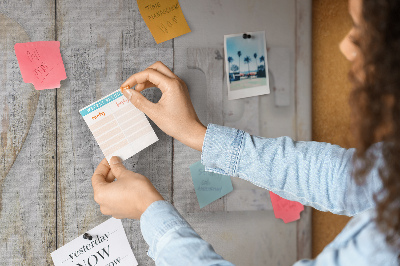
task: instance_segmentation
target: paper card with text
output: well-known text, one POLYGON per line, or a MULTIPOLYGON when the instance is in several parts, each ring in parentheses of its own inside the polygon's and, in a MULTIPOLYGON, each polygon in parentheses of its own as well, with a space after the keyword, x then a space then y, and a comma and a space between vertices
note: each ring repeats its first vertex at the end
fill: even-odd
POLYGON ((83 234, 50 254, 55 265, 56 266, 88 266, 92 265, 100 266, 125 265, 134 266, 138 265, 137 261, 128 242, 121 220, 111 218, 87 232, 92 238, 91 240, 83 238, 83 234))
POLYGON ((227 176, 215 173, 205 171, 205 167, 198 161, 190 166, 190 170, 196 194, 200 207, 201 209, 207 205, 233 191, 232 180, 231 182, 230 176, 227 176))
POLYGON ((67 78, 63 62, 60 51, 60 41, 37 41, 39 42, 17 43, 14 46, 15 52, 23 79, 25 83, 32 83, 37 91, 38 90, 60 88, 60 81, 67 78))
POLYGON ((137 0, 139 10, 146 24, 153 36, 157 44, 185 34, 191 32, 191 31, 186 21, 182 11, 178 0, 137 0))
POLYGON ((138 109, 118 90, 110 94, 84 108, 79 111, 100 147, 106 159, 109 161, 113 155, 125 160, 147 147, 156 142, 158 138, 146 117, 145 114, 138 109))

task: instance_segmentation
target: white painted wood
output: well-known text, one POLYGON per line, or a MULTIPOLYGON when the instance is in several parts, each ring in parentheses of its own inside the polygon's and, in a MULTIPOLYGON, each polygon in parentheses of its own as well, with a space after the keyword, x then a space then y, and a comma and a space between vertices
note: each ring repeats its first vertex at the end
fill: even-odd
POLYGON ((271 89, 273 92, 276 107, 282 107, 289 106, 291 102, 290 99, 290 93, 291 89, 290 82, 291 78, 290 71, 290 52, 287 48, 275 47, 270 50, 268 60, 270 65, 269 66, 269 72, 273 85, 271 89))
MULTIPOLYGON (((223 35, 249 31, 266 30, 267 47, 284 47, 289 53, 289 68, 285 74, 290 77, 289 86, 289 106, 276 107, 273 94, 255 97, 249 101, 226 102, 223 96, 223 114, 224 124, 231 126, 237 125, 248 131, 258 132, 262 137, 275 137, 287 135, 295 139, 297 135, 295 89, 296 17, 296 6, 294 1, 188 1, 180 1, 184 13, 192 29, 191 33, 175 39, 174 44, 174 65, 175 73, 187 83, 193 103, 201 121, 206 125, 214 119, 210 115, 210 101, 208 95, 210 80, 223 83, 222 90, 227 89, 223 76, 223 69, 203 69, 199 71, 187 68, 192 66, 199 52, 186 53, 186 49, 192 50, 223 49, 223 35), (247 12, 253 15, 249 16, 242 15, 247 12), (254 124, 247 122, 255 120, 254 124)), ((236 257, 235 248, 247 246, 251 247, 255 242, 263 252, 246 256, 246 265, 277 265, 277 257, 286 256, 287 260, 283 265, 289 265, 296 260, 298 248, 297 235, 291 240, 297 243, 291 247, 283 246, 271 255, 271 245, 275 244, 272 239, 278 238, 270 228, 275 228, 275 222, 283 222, 279 220, 266 220, 257 215, 259 211, 242 211, 244 210, 271 209, 268 193, 262 195, 263 190, 241 180, 233 179, 234 185, 234 192, 218 201, 207 210, 234 210, 238 212, 221 213, 207 212, 198 208, 188 166, 200 159, 200 153, 189 149, 175 140, 174 145, 174 203, 184 216, 188 218, 194 228, 222 254, 227 258, 240 265, 243 261, 236 257), (247 234, 272 234, 268 240, 259 242, 258 238, 244 238, 241 242, 234 239, 226 243, 223 235, 214 234, 218 232, 232 231, 231 224, 242 222, 247 234), (261 202, 268 199, 268 204, 246 204, 252 202, 245 197, 255 199, 261 202), (265 227, 251 227, 247 228, 244 224, 256 224, 263 223, 265 227), (235 200, 230 200, 235 192, 235 200), (215 223, 210 223, 215 218, 215 223), (256 259, 252 261, 255 255, 256 259)), ((283 225, 288 231, 297 232, 298 222, 283 225)), ((305 243, 304 250, 310 249, 310 243, 305 243)), ((311 231, 305 230, 301 232, 310 236, 311 231)), ((216 86, 211 89, 219 90, 221 86, 216 86)), ((273 211, 266 212, 273 217, 273 211)), ((209 60, 216 60, 209 55, 209 60)))
MULTIPOLYGON (((311 126, 312 116, 311 112, 312 108, 312 56, 312 45, 311 47, 312 33, 311 29, 312 23, 312 0, 296 0, 296 73, 295 77, 296 107, 296 123, 297 127, 296 134, 296 139, 300 141, 308 141, 312 140, 312 124, 311 126)), ((311 220, 312 222, 312 215, 311 207, 305 207, 305 209, 301 215, 301 219, 297 223, 297 259, 308 258, 312 258, 312 248, 311 250, 312 241, 311 237, 312 227, 311 220)))
POLYGON ((55 90, 37 92, 32 84, 24 84, 14 50, 14 43, 44 40, 54 40, 54 2, 50 1, 40 0, 34 2, 25 0, 17 1, 6 0, 0 2, 0 108, 0 138, 1 142, 0 155, 0 265, 51 265, 50 252, 56 248, 56 227, 55 222, 56 212, 55 169, 56 165, 54 157, 56 144, 55 127, 55 90))
POLYGON ((202 238, 211 243, 216 252, 221 255, 225 259, 237 265, 252 265, 257 266, 261 265, 274 266, 278 265, 287 266, 292 265, 296 260, 296 228, 295 223, 286 224, 281 220, 276 219, 272 211, 251 211, 247 212, 224 212, 202 213, 191 213, 184 216, 191 223, 202 238))

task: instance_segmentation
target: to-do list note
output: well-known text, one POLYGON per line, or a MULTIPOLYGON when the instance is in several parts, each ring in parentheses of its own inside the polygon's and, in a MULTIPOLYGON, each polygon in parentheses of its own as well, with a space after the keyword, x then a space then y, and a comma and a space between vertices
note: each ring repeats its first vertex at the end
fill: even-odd
POLYGON ((158 138, 155 133, 143 112, 142 112, 129 102, 129 100, 118 90, 80 110, 80 113, 84 119, 101 149, 108 162, 112 156, 118 156, 123 160, 127 159, 150 145, 156 142, 158 138))

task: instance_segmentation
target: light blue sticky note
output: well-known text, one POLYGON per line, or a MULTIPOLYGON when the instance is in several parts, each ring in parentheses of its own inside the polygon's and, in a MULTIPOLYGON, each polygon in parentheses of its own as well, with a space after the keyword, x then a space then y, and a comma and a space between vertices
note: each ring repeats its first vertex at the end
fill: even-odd
POLYGON ((198 161, 190 166, 190 170, 198 201, 201 209, 202 208, 207 205, 229 193, 233 190, 232 182, 231 181, 230 176, 223 175, 205 171, 205 167, 198 161))

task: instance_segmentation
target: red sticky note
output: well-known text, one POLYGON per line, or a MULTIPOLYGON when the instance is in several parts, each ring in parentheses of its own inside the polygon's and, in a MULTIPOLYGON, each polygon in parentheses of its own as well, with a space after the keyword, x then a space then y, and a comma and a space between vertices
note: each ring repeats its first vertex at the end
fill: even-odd
POLYGON ((38 42, 16 43, 14 47, 22 76, 25 83, 32 83, 35 87, 36 90, 60 88, 60 81, 66 79, 66 74, 60 51, 60 41, 40 41, 38 42))
POLYGON ((286 223, 292 222, 297 220, 300 219, 300 213, 304 210, 304 206, 298 202, 292 201, 287 200, 277 195, 270 191, 270 196, 274 212, 276 218, 281 219, 286 223))

